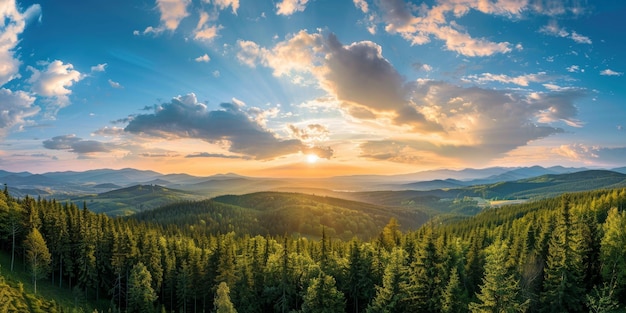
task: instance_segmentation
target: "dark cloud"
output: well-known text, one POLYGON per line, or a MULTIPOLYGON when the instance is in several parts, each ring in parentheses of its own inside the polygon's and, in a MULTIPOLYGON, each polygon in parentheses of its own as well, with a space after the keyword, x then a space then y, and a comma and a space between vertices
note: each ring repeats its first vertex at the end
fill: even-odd
POLYGON ((159 153, 143 152, 145 153, 139 153, 138 155, 142 157, 156 158, 160 158, 169 157, 167 158, 178 157, 179 155, 179 154, 171 152, 159 153))
POLYGON ((255 159, 270 159, 280 156, 298 152, 305 148, 300 139, 284 140, 279 138, 273 133, 263 127, 243 110, 240 103, 225 103, 221 105, 222 109, 211 111, 203 104, 198 102, 194 94, 190 94, 182 97, 176 97, 169 103, 163 104, 157 108, 153 114, 141 114, 134 117, 126 127, 124 131, 136 134, 141 134, 163 138, 196 138, 212 143, 221 143, 226 142, 230 143, 229 151, 235 153, 249 156, 255 159))
POLYGON ((431 132, 441 131, 441 127, 435 123, 426 120, 422 113, 418 112, 408 101, 408 94, 410 85, 405 84, 405 79, 397 71, 382 55, 382 48, 373 42, 363 41, 344 46, 340 43, 334 34, 329 34, 327 41, 328 52, 325 58, 325 63, 326 72, 321 83, 341 101, 345 103, 344 108, 348 113, 358 118, 379 117, 385 113, 394 115, 396 119, 392 120, 399 125, 408 125, 420 131, 431 132))
POLYGON ((93 140, 85 140, 75 136, 76 135, 66 135, 62 136, 57 136, 47 140, 43 141, 43 146, 48 149, 57 150, 66 150, 70 152, 81 154, 88 154, 100 152, 110 152, 113 147, 109 144, 108 144, 93 140))
POLYGON ((327 127, 320 124, 310 124, 302 128, 298 128, 297 126, 290 124, 287 128, 294 138, 296 138, 305 142, 309 142, 322 141, 326 139, 330 133, 327 127))
POLYGON ((187 155, 186 154, 185 158, 213 158, 234 159, 241 159, 248 160, 251 158, 246 156, 231 155, 227 155, 223 154, 215 153, 201 152, 203 153, 199 153, 187 155))

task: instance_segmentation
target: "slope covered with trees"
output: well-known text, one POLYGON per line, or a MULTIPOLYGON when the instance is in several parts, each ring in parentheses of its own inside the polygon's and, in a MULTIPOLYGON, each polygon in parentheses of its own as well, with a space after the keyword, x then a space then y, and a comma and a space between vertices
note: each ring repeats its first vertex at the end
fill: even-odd
POLYGON ((324 228, 327 235, 349 241, 355 236, 364 240, 375 238, 379 232, 391 218, 403 221, 402 230, 416 229, 428 220, 428 215, 420 210, 409 208, 384 206, 335 198, 295 193, 269 192, 261 192, 241 196, 229 195, 196 202, 183 202, 165 206, 158 209, 140 213, 130 217, 135 220, 155 223, 163 227, 173 224, 192 233, 200 233, 208 236, 212 234, 234 232, 238 235, 267 235, 278 236, 288 234, 319 238, 324 228))
MULTIPOLYGON (((317 238, 290 235, 251 235, 234 231, 211 233, 195 231, 193 227, 150 220, 112 218, 69 203, 64 204, 51 200, 9 197, 7 192, 0 194, 0 245, 3 255, 25 260, 35 246, 29 244, 39 231, 50 256, 46 274, 30 273, 33 280, 45 279, 63 290, 72 289, 79 299, 107 301, 111 309, 132 312, 165 311, 170 312, 473 312, 515 311, 524 312, 608 312, 625 309, 626 301, 626 211, 626 188, 573 194, 526 204, 489 209, 473 217, 441 223, 428 223, 415 231, 401 231, 402 220, 393 218, 370 240, 343 240, 326 232, 324 227, 317 238)), ((244 198, 220 199, 221 210, 262 210, 250 207, 244 198)))

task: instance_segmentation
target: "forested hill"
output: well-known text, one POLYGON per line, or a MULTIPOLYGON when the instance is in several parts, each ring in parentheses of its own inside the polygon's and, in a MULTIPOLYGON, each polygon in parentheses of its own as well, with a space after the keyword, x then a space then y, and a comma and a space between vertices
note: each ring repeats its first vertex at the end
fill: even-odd
POLYGON ((111 216, 125 216, 140 212, 157 208, 161 206, 173 203, 190 200, 198 200, 206 197, 191 192, 150 184, 152 185, 136 185, 124 188, 117 189, 99 194, 79 196, 71 198, 71 201, 81 207, 85 202, 91 211, 98 213, 105 213, 111 216))
POLYGON ((295 193, 261 192, 238 196, 232 195, 222 196, 209 200, 194 202, 181 202, 133 215, 131 219, 156 223, 164 227, 171 224, 205 234, 225 233, 233 231, 237 234, 260 235, 298 235, 317 238, 321 235, 323 227, 329 236, 349 240, 355 236, 364 240, 375 238, 386 223, 392 218, 402 221, 401 229, 405 231, 417 228, 428 220, 428 215, 414 208, 390 207, 335 198, 295 193))
MULTIPOLYGON (((59 292, 71 292, 76 300, 66 308, 44 300, 40 310, 86 311, 89 305, 103 311, 146 312, 354 312, 623 312, 626 305, 626 188, 570 194, 537 202, 487 209, 475 216, 449 222, 428 223, 416 231, 400 231, 403 220, 391 219, 374 239, 346 241, 326 233, 325 227, 316 239, 304 236, 278 235, 252 236, 246 233, 206 233, 188 225, 156 223, 156 219, 141 221, 131 218, 113 218, 55 200, 10 197, 8 192, 0 192, 0 277, 9 272, 14 277, 29 276, 21 281, 25 290, 35 290, 36 282, 48 281, 47 286, 56 285, 59 292)), ((11 286, 9 293, 0 288, 3 303, 17 303, 21 294, 18 283, 11 286)), ((214 201, 210 201, 226 209, 256 210, 214 201)), ((227 197, 220 199, 245 205, 251 199, 227 197)), ((335 203, 325 203, 327 210, 334 210, 335 203)), ((253 195, 249 197, 283 195, 253 195)))

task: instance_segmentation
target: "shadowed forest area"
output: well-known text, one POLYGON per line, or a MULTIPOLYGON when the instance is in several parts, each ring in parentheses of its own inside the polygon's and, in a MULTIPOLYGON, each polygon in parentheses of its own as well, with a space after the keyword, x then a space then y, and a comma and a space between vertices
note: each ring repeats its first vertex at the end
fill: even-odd
MULTIPOLYGON (((362 222, 356 221, 352 239, 342 238, 344 232, 320 227, 318 236, 306 236, 266 217, 264 224, 239 209, 232 198, 229 205, 212 201, 188 202, 163 207, 154 213, 122 218, 93 213, 88 208, 47 199, 13 198, 6 190, 0 194, 0 244, 2 251, 0 274, 0 312, 39 312, 101 311, 122 312, 569 312, 622 312, 626 304, 626 188, 568 194, 554 198, 484 210, 475 216, 445 220, 434 218, 416 230, 401 229, 403 216, 393 217, 379 226, 377 219, 367 219, 377 207, 364 208, 362 222), (373 235, 357 232, 360 224, 378 229, 373 235), (227 219, 229 227, 210 219, 212 215, 218 221, 227 219), (36 289, 45 286, 45 295, 36 289)), ((291 200, 309 196, 293 194, 291 200)), ((324 217, 312 209, 312 216, 324 217)))

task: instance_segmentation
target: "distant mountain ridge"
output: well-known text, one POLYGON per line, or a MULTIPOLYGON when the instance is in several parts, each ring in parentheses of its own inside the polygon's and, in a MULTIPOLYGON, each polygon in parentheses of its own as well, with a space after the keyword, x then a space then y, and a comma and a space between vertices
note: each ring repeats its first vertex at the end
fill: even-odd
MULTIPOLYGON (((99 169, 80 172, 72 171, 35 174, 24 172, 14 173, 0 169, 0 184, 7 184, 14 195, 22 197, 26 195, 34 196, 77 195, 95 194, 135 185, 156 185, 198 193, 206 192, 208 197, 223 194, 241 194, 253 192, 279 190, 286 188, 321 188, 331 190, 369 191, 378 190, 417 190, 424 191, 438 189, 455 189, 464 187, 514 181, 543 175, 573 173, 588 170, 587 168, 570 168, 558 166, 550 167, 533 166, 531 167, 495 167, 480 169, 442 170, 431 170, 399 175, 358 175, 311 179, 295 178, 249 177, 231 173, 208 176, 196 176, 183 173, 173 174, 162 174, 155 171, 128 168, 120 169, 99 169)), ((626 167, 615 168, 615 172, 626 173, 626 167)))

